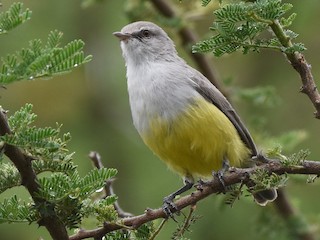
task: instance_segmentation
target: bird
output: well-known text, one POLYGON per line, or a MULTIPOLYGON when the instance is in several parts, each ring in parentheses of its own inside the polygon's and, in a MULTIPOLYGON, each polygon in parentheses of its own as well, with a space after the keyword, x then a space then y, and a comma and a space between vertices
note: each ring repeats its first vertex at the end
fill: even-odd
MULTIPOLYGON (((121 31, 113 33, 119 40, 126 67, 127 86, 133 123, 144 143, 172 170, 177 173, 183 178, 184 186, 164 198, 163 208, 166 213, 170 213, 175 197, 192 188, 196 179, 207 179, 211 177, 213 172, 221 172, 226 166, 241 167, 250 159, 258 156, 258 150, 248 130, 232 106, 223 94, 200 72, 187 64, 178 54, 173 41, 163 29, 154 23, 145 21, 137 21, 124 26, 121 31)), ((262 206, 276 199, 277 193, 275 189, 266 189, 254 195, 255 201, 262 206)))

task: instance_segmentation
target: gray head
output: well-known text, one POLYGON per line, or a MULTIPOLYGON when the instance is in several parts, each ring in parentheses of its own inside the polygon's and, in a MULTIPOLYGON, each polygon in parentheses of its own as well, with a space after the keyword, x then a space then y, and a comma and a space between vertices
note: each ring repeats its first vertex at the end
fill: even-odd
POLYGON ((122 28, 121 32, 117 32, 113 33, 116 37, 120 38, 122 51, 127 64, 131 62, 135 64, 147 63, 153 61, 170 61, 177 57, 177 53, 173 42, 168 36, 164 30, 152 22, 140 21, 129 24, 122 28))

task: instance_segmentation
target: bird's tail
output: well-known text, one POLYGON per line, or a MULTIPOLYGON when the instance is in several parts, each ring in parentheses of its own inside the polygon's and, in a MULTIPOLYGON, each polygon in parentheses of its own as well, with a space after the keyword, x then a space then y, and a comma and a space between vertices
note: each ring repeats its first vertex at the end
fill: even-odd
POLYGON ((265 190, 264 190, 257 192, 253 194, 255 202, 259 205, 262 206, 266 206, 268 202, 270 202, 274 201, 277 197, 278 196, 277 191, 276 189, 267 189, 265 190))

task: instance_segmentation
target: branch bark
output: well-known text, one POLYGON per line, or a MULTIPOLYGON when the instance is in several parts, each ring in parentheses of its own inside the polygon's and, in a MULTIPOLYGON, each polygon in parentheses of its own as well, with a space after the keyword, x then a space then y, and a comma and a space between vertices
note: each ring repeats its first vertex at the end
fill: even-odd
MULTIPOLYGON (((301 162, 301 165, 293 166, 283 166, 278 160, 271 160, 267 163, 260 166, 249 168, 233 168, 224 175, 225 186, 228 186, 239 183, 245 183, 250 180, 249 176, 261 169, 270 173, 275 173, 279 175, 286 174, 311 174, 320 175, 320 162, 314 161, 305 161, 301 162)), ((128 227, 136 229, 143 224, 156 219, 167 217, 161 208, 157 209, 147 209, 144 214, 132 217, 122 219, 120 223, 105 223, 104 227, 99 228, 92 230, 80 230, 77 234, 70 236, 69 240, 77 240, 89 238, 96 236, 102 236, 113 231, 128 227)), ((199 190, 192 192, 190 195, 183 197, 175 202, 177 208, 172 210, 173 213, 181 210, 189 206, 192 206, 201 200, 212 194, 223 192, 224 188, 216 177, 211 181, 207 182, 200 187, 199 190)), ((279 204, 280 211, 286 212, 287 207, 291 208, 290 204, 286 203, 283 205, 279 204)), ((280 194, 280 201, 284 196, 280 194)))
MULTIPOLYGON (((89 153, 89 157, 90 159, 93 163, 96 168, 100 169, 104 167, 102 163, 100 154, 98 152, 92 151, 89 153)), ((117 200, 114 204, 114 207, 117 212, 119 217, 122 218, 123 218, 134 216, 130 213, 123 211, 119 204, 117 200)), ((106 196, 109 196, 114 195, 114 191, 112 185, 113 180, 108 180, 105 185, 104 190, 106 196)))
MULTIPOLYGON (((279 214, 285 219, 287 223, 291 223, 293 218, 294 219, 298 219, 298 221, 301 221, 301 217, 293 207, 290 203, 290 202, 287 195, 284 190, 285 189, 282 189, 278 190, 278 196, 276 200, 275 201, 275 207, 276 207, 279 214)), ((305 240, 316 240, 315 236, 308 230, 307 225, 305 230, 304 228, 304 231, 296 231, 293 233, 297 236, 294 236, 298 239, 305 240)), ((307 224, 300 224, 302 225, 306 225, 307 224)))
MULTIPOLYGON (((293 53, 287 53, 285 54, 292 66, 299 74, 301 79, 302 85, 299 91, 307 95, 315 108, 314 116, 318 119, 320 119, 320 95, 312 73, 311 70, 311 65, 308 63, 303 54, 297 52, 293 53)), ((274 21, 270 26, 276 36, 284 47, 292 47, 293 45, 290 39, 286 34, 280 23, 278 21, 274 21)))
MULTIPOLYGON (((14 164, 18 170, 21 176, 22 182, 21 184, 27 189, 31 196, 36 206, 40 208, 43 206, 49 207, 51 204, 45 200, 38 197, 37 196, 40 187, 37 181, 36 175, 31 166, 31 158, 27 156, 17 147, 12 145, 6 144, 4 147, 4 153, 14 164)), ((68 235, 66 229, 63 223, 59 219, 56 215, 52 214, 53 215, 43 214, 40 210, 41 218, 38 222, 39 225, 46 227, 51 236, 55 240, 68 240, 68 235)), ((11 134, 11 131, 7 121, 6 112, 0 107, 0 135, 11 134)), ((54 212, 53 206, 51 212, 54 212)))

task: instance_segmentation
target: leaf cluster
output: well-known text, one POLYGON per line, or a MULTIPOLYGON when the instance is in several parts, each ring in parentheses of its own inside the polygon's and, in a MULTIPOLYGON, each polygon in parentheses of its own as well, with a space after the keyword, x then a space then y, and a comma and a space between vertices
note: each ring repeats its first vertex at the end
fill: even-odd
POLYGON ((68 160, 71 156, 67 152, 66 148, 66 144, 72 139, 69 133, 63 134, 62 138, 59 137, 61 125, 57 125, 57 128, 48 127, 42 128, 38 128, 32 125, 37 116, 32 112, 33 104, 27 104, 8 118, 8 122, 11 130, 11 133, 0 137, 0 140, 8 144, 13 145, 19 147, 23 149, 27 155, 32 156, 32 158, 44 160, 50 159, 55 160, 68 160))
POLYGON ((232 207, 236 201, 240 199, 240 198, 243 193, 242 186, 244 185, 240 184, 236 184, 234 185, 228 186, 228 188, 225 196, 224 203, 224 204, 228 205, 232 207))
POLYGON ((274 24, 279 23, 283 29, 285 29, 290 26, 296 15, 295 13, 291 14, 288 18, 282 17, 292 8, 291 4, 284 3, 280 0, 258 0, 253 2, 243 2, 232 4, 227 4, 214 12, 215 20, 211 29, 215 34, 210 38, 200 42, 193 46, 193 52, 212 52, 217 56, 231 53, 240 50, 245 54, 251 51, 259 51, 263 48, 275 49, 287 53, 297 51, 301 52, 305 49, 303 44, 299 43, 288 46, 284 46, 283 41, 288 41, 297 37, 299 35, 288 29, 283 31, 283 40, 269 35, 268 32, 274 24))
POLYGON ((99 191, 99 189, 103 188, 107 181, 116 175, 117 171, 114 169, 109 169, 103 168, 101 169, 94 169, 81 179, 78 172, 74 171, 72 175, 69 175, 61 172, 59 173, 54 172, 48 177, 43 177, 39 179, 40 188, 39 197, 47 200, 54 206, 54 210, 67 227, 72 228, 76 228, 80 224, 85 213, 88 215, 88 209, 94 209, 95 211, 90 213, 93 215, 101 222, 108 220, 114 220, 118 217, 112 205, 116 199, 115 195, 107 198, 95 201, 86 201, 86 205, 84 204, 85 200, 88 200, 94 193, 99 191))
POLYGON ((55 75, 71 71, 72 69, 90 61, 92 57, 90 56, 85 56, 83 51, 84 43, 82 40, 73 40, 63 47, 60 46, 63 33, 56 30, 49 33, 45 46, 40 39, 36 39, 29 42, 29 48, 24 48, 14 54, 10 54, 1 59, 2 65, 0 75, 0 84, 6 84, 23 79, 27 79, 31 80, 36 78, 51 77, 55 75))
POLYGON ((282 154, 282 147, 280 146, 276 146, 275 148, 269 149, 267 153, 268 157, 279 159, 282 165, 287 166, 295 167, 301 165, 307 158, 310 154, 310 150, 306 149, 302 149, 295 153, 289 156, 286 156, 282 154))
POLYGON ((26 21, 30 19, 32 13, 29 9, 23 10, 23 3, 17 2, 19 3, 13 3, 7 11, 0 13, 0 34, 3 34, 15 28, 26 21))
POLYGON ((144 240, 155 239, 152 234, 155 232, 153 231, 155 231, 153 222, 148 222, 148 223, 141 225, 138 229, 134 230, 128 229, 124 229, 111 232, 106 235, 105 235, 103 239, 108 240, 120 240, 118 239, 125 240, 144 240))
POLYGON ((288 181, 288 178, 286 174, 282 175, 278 175, 274 173, 270 174, 267 170, 260 169, 250 176, 250 179, 254 182, 254 186, 249 189, 251 193, 254 193, 262 191, 268 189, 275 189, 280 188, 285 186, 287 181, 288 181))
POLYGON ((14 223, 29 222, 29 223, 35 220, 36 218, 35 216, 36 214, 34 210, 30 205, 26 203, 19 200, 17 196, 11 196, 13 197, 4 200, 0 205, 0 223, 14 223))
MULTIPOLYGON (((71 137, 69 133, 61 134, 61 124, 54 128, 48 127, 42 128, 38 128, 32 125, 36 119, 36 115, 32 111, 32 104, 27 104, 7 119, 12 132, 0 137, 0 141, 4 144, 9 144, 20 148, 31 161, 33 170, 38 176, 38 181, 40 189, 36 197, 45 200, 46 205, 34 205, 33 202, 21 204, 21 200, 16 197, 4 200, 0 205, 0 218, 4 222, 19 222, 23 221, 32 222, 40 220, 40 216, 56 214, 63 223, 69 228, 75 228, 80 224, 84 216, 90 215, 88 209, 95 209, 90 213, 101 222, 112 219, 116 219, 117 215, 112 204, 116 201, 116 196, 110 196, 104 199, 94 201, 90 200, 95 193, 101 191, 107 182, 116 175, 117 170, 104 168, 92 170, 83 177, 79 175, 77 168, 72 162, 73 153, 70 154, 67 145, 71 137), (50 171, 50 175, 41 176, 38 174, 50 171)), ((21 182, 21 178, 19 172, 12 164, 1 161, 0 166, 0 190, 2 192, 9 188, 20 186, 21 182)))

